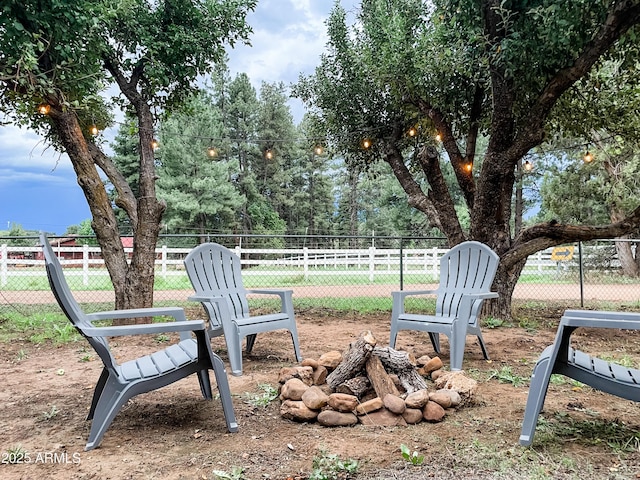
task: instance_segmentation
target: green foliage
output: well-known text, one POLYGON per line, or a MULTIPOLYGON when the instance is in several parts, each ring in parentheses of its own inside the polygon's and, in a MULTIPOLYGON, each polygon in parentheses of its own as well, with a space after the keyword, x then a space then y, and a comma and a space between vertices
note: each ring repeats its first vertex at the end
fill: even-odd
POLYGON ((245 393, 247 403, 254 407, 266 408, 271 402, 278 398, 278 393, 277 389, 272 386, 268 384, 259 384, 258 387, 261 393, 245 393))
POLYGON ((406 461, 415 466, 423 465, 424 459, 424 455, 419 454, 419 452, 415 451, 411 452, 410 448, 405 444, 401 444, 400 449, 402 458, 406 461))
POLYGON ((537 429, 538 433, 537 440, 540 444, 546 445, 569 440, 575 442, 586 445, 607 445, 615 454, 637 452, 640 447, 640 433, 634 428, 619 420, 590 419, 584 420, 578 420, 565 413, 557 413, 549 419, 543 417, 539 418, 537 429))
POLYGON ((52 419, 56 417, 57 416, 59 412, 56 406, 52 405, 50 409, 47 411, 43 412, 43 417, 42 415, 43 420, 47 421, 52 419))
POLYGON ((244 480, 244 469, 241 467, 234 466, 230 472, 219 470, 212 470, 213 480, 244 480))
POLYGON ((490 329, 498 328, 506 325, 505 321, 499 318, 491 317, 487 317, 482 320, 482 325, 487 328, 490 329))
POLYGON ((307 480, 329 480, 348 479, 352 474, 356 474, 360 466, 359 461, 352 459, 343 460, 336 454, 331 454, 325 451, 321 451, 319 455, 315 456, 312 463, 312 471, 307 480))
POLYGON ((491 370, 488 380, 497 379, 501 383, 507 383, 511 384, 515 387, 519 387, 527 384, 529 379, 518 375, 511 370, 513 369, 509 366, 505 366, 498 370, 491 370))
POLYGON ((22 445, 18 444, 18 445, 8 448, 3 454, 2 458, 5 459, 8 464, 15 464, 24 463, 29 457, 29 453, 24 449, 22 445))

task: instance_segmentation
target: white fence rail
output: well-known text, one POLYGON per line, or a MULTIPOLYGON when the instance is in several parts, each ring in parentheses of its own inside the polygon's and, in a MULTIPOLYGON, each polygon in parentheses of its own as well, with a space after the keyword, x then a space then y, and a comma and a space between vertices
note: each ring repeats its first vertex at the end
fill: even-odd
MULTIPOLYGON (((434 279, 438 279, 440 257, 449 250, 438 248, 420 248, 390 249, 371 247, 363 249, 314 249, 305 247, 292 249, 250 249, 237 246, 235 250, 245 267, 243 275, 302 274, 306 281, 310 275, 321 276, 365 275, 371 283, 379 276, 399 276, 401 269, 403 274, 424 275, 434 279)), ((0 287, 6 285, 11 277, 42 277, 46 276, 40 247, 9 246, 4 244, 0 246, 0 287)), ((100 248, 85 245, 73 247, 53 247, 62 264, 68 267, 67 274, 71 276, 81 276, 83 285, 89 285, 90 276, 105 276, 104 262, 101 257, 100 248)), ((191 249, 162 246, 156 250, 155 273, 159 277, 184 276, 183 259, 191 249)), ((530 256, 523 272, 538 273, 550 272, 570 263, 577 264, 572 255, 558 260, 557 253, 551 248, 530 256)), ((125 249, 128 254, 132 249, 125 249)))

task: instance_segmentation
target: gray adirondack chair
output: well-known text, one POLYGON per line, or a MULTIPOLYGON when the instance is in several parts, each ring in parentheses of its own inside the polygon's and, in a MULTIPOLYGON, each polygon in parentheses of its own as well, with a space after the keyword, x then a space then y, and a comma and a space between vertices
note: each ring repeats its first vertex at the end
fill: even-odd
POLYGON ((201 302, 209 317, 209 333, 211 337, 224 335, 230 361, 232 374, 237 376, 242 375, 242 339, 246 336, 246 352, 251 353, 258 333, 283 329, 288 330, 292 338, 296 360, 301 362, 302 358, 300 350, 292 300, 292 291, 283 289, 245 289, 242 278, 240 258, 229 249, 216 243, 205 243, 199 245, 188 254, 184 262, 188 276, 196 293, 188 299, 201 302), (251 315, 247 299, 248 293, 255 294, 276 295, 280 296, 280 312, 271 314, 251 315))
POLYGON ((531 379, 529 392, 519 441, 521 445, 528 446, 533 442, 538 417, 543 407, 552 373, 560 374, 576 380, 604 392, 636 402, 640 401, 640 370, 629 368, 594 357, 571 347, 571 335, 578 328, 599 328, 633 330, 640 330, 640 314, 628 312, 566 310, 561 318, 554 343, 544 350, 535 365, 531 379))
POLYGON ((90 450, 99 446, 106 431, 121 408, 129 399, 139 394, 158 389, 193 374, 197 374, 203 396, 207 399, 212 399, 212 391, 208 372, 211 368, 214 372, 228 431, 233 432, 238 430, 227 377, 222 360, 212 352, 205 322, 201 320, 187 320, 183 309, 174 307, 119 310, 86 314, 75 300, 65 279, 62 268, 46 236, 41 233, 40 240, 43 248, 46 267, 50 285, 60 307, 75 327, 94 349, 103 363, 103 369, 95 388, 87 420, 92 420, 88 441, 84 450, 90 450), (120 364, 116 362, 110 350, 107 337, 166 333, 179 332, 180 341, 160 351, 120 364), (95 326, 94 322, 104 320, 138 318, 152 316, 174 317, 174 322, 117 326, 95 326))
POLYGON ((392 292, 393 300, 391 323, 390 347, 394 348, 399 330, 415 330, 428 332, 435 351, 440 354, 440 333, 449 337, 450 359, 450 367, 452 371, 461 369, 467 335, 477 335, 484 358, 489 359, 487 350, 482 335, 478 318, 483 301, 490 298, 497 298, 498 294, 490 291, 499 261, 499 256, 487 246, 477 241, 466 241, 455 246, 440 259, 440 282, 437 290, 407 291, 392 292), (405 301, 407 297, 418 295, 437 295, 435 315, 405 312, 405 301))

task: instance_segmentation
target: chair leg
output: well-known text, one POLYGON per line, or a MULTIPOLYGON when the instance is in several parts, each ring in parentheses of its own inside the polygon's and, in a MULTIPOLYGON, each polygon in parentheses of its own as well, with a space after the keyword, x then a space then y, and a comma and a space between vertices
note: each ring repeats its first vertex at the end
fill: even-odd
POLYGON ((101 374, 94 390, 92 401, 88 415, 86 420, 92 420, 95 412, 96 406, 102 394, 107 380, 109 376, 109 374, 106 368, 103 368, 101 374))
POLYGON ((552 371, 550 367, 550 360, 549 355, 550 351, 549 347, 543 354, 534 368, 530 383, 530 387, 525 410, 524 417, 519 443, 525 447, 532 444, 539 415, 543 407, 552 371))
POLYGON ((242 376, 242 347, 241 343, 242 341, 238 333, 235 332, 231 335, 225 333, 225 339, 227 346, 229 360, 231 367, 231 371, 232 375, 237 376, 242 376))
POLYGON ((429 336, 433 347, 435 352, 439 354, 441 354, 439 338, 439 334, 437 333, 429 332, 429 336))
POLYGON ((297 332, 295 325, 289 330, 291 336, 294 348, 296 359, 299 362, 303 360, 299 344, 297 332))
POLYGON ((392 319, 391 326, 390 336, 389 343, 389 347, 391 348, 395 348, 396 340, 397 342, 397 338, 398 332, 397 325, 392 319))
POLYGON ((197 373, 201 391, 202 394, 205 399, 210 400, 213 398, 208 369, 204 367, 204 369, 198 371, 197 373))
POLYGON ((123 390, 120 390, 123 386, 111 377, 105 383, 103 391, 96 405, 87 444, 85 447, 85 451, 93 449, 99 446, 106 431, 121 408, 129 399, 130 395, 128 394, 129 386, 125 386, 123 390))
POLYGON ((251 353, 252 350, 256 340, 257 334, 251 334, 246 336, 246 353, 251 353))
POLYGON ((478 333, 477 337, 485 360, 489 360, 488 352, 481 333, 478 333))
POLYGON ((211 352, 211 357, 212 367, 216 380, 217 387, 219 392, 226 424, 228 431, 232 433, 238 431, 238 426, 233 406, 230 388, 224 365, 219 356, 211 352))

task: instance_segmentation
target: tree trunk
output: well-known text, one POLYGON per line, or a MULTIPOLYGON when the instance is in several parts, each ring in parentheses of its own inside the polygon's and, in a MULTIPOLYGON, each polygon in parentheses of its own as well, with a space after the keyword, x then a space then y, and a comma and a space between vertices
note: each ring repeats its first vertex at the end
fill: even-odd
POLYGON ((626 276, 633 277, 637 277, 640 273, 639 267, 634 256, 632 249, 632 243, 625 241, 616 241, 615 245, 618 257, 621 264, 622 273, 626 276))
POLYGON ((92 215, 92 227, 96 233, 97 239, 102 251, 102 256, 114 287, 115 297, 115 308, 123 308, 125 296, 125 279, 129 268, 127 264, 123 246, 120 237, 116 217, 102 180, 99 174, 75 114, 72 110, 60 109, 56 108, 52 105, 50 116, 56 131, 70 159, 76 174, 78 183, 83 191, 92 215))
POLYGON ((513 292, 526 262, 526 258, 510 266, 505 263, 500 263, 495 276, 492 290, 499 294, 499 298, 495 299, 485 300, 483 305, 482 315, 508 320, 512 319, 512 312, 511 305, 513 292))

